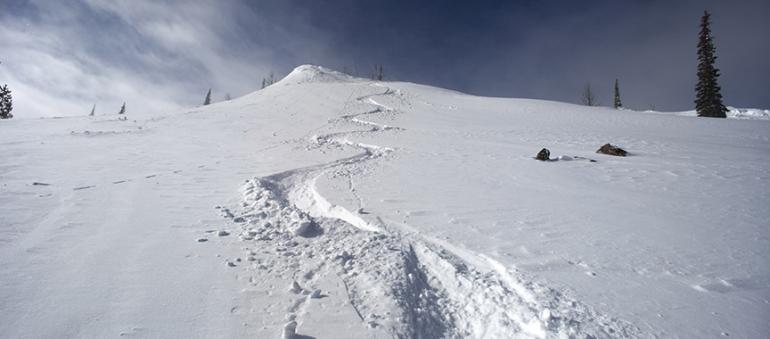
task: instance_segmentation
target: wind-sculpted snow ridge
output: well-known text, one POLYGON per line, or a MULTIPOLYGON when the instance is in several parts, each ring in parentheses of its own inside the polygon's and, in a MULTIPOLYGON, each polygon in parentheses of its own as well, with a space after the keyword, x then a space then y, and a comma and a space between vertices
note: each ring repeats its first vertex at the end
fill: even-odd
POLYGON ((361 119, 363 115, 394 114, 394 109, 377 103, 374 97, 399 95, 389 88, 383 93, 356 98, 356 102, 374 106, 372 110, 342 116, 337 122, 367 126, 371 129, 312 136, 309 141, 314 145, 349 147, 359 150, 358 154, 324 164, 291 170, 265 177, 247 180, 243 188, 243 200, 237 214, 225 208, 224 215, 241 225, 240 239, 250 244, 246 253, 248 269, 261 271, 265 274, 284 274, 292 276, 287 288, 296 297, 287 310, 283 338, 300 338, 304 317, 308 315, 309 304, 325 295, 319 284, 324 279, 336 276, 343 281, 348 300, 362 324, 376 337, 383 333, 396 338, 562 338, 639 337, 641 332, 630 324, 601 315, 562 292, 538 284, 494 260, 421 235, 405 226, 369 215, 366 221, 361 215, 334 204, 322 196, 316 188, 317 179, 332 170, 353 169, 398 151, 387 147, 354 142, 348 138, 366 133, 396 132, 401 129, 361 119))

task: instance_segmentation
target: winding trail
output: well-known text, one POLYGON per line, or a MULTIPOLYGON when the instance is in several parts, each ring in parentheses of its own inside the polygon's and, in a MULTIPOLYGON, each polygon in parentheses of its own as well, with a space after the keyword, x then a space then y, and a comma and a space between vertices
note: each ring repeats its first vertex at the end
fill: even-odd
POLYGON ((322 278, 336 275, 343 281, 350 304, 364 325, 397 338, 462 338, 634 337, 639 335, 638 330, 630 324, 603 316, 559 291, 537 284, 520 272, 510 270, 492 258, 469 251, 419 233, 416 228, 396 221, 350 211, 324 197, 316 187, 317 180, 332 171, 351 173, 364 164, 384 159, 397 150, 388 147, 357 142, 355 136, 374 133, 399 133, 405 129, 364 119, 364 117, 398 113, 396 109, 379 103, 376 98, 401 95, 386 86, 385 91, 357 97, 353 103, 372 107, 364 112, 344 114, 329 123, 363 126, 368 129, 317 135, 310 138, 311 146, 354 148, 358 154, 315 166, 295 169, 247 181, 243 188, 243 203, 236 213, 224 208, 222 214, 242 226, 241 240, 261 243, 259 247, 273 249, 269 251, 247 251, 248 262, 257 269, 279 265, 278 271, 294 280, 288 290, 297 297, 287 311, 283 338, 296 338, 309 301, 323 294, 316 286, 322 278))

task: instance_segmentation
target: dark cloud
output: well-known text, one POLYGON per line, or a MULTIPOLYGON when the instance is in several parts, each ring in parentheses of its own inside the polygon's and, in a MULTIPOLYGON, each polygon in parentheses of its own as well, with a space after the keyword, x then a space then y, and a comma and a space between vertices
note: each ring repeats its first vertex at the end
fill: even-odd
POLYGON ((609 104, 612 82, 619 77, 626 105, 641 109, 682 110, 691 109, 695 79, 695 45, 700 15, 706 7, 713 12, 713 26, 719 56, 718 65, 723 71, 722 84, 727 103, 735 106, 770 107, 770 100, 764 90, 770 83, 770 74, 766 57, 770 49, 766 40, 770 32, 762 17, 770 11, 770 2, 760 1, 491 1, 480 2, 404 1, 371 2, 347 1, 332 6, 316 1, 309 7, 302 1, 284 2, 276 17, 294 17, 287 12, 302 7, 301 15, 295 17, 314 27, 334 52, 319 62, 335 67, 357 68, 367 74, 374 63, 384 63, 391 78, 427 83, 482 95, 529 97, 576 102, 584 85, 589 81, 598 92, 603 103, 609 104))

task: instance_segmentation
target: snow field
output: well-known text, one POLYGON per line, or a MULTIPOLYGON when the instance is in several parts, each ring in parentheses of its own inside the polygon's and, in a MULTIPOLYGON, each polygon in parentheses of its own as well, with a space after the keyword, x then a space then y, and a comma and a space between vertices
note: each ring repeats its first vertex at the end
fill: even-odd
POLYGON ((315 66, 303 66, 275 85, 231 101, 159 116, 131 112, 126 121, 109 116, 4 121, 0 126, 0 287, 0 336, 15 337, 364 338, 467 338, 766 337, 770 301, 769 241, 765 203, 770 197, 770 124, 763 120, 703 119, 664 113, 649 114, 525 99, 485 98, 409 83, 367 81, 315 66), (593 153, 607 141, 631 151, 629 158, 615 158, 593 153), (544 146, 561 161, 541 162, 531 159, 544 146))

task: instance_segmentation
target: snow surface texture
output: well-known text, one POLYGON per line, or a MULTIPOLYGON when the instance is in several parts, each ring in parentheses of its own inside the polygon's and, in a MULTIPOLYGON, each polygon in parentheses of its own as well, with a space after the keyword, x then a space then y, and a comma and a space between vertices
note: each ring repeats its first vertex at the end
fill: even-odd
MULTIPOLYGON (((727 118, 736 119, 764 120, 770 120, 770 110, 764 109, 740 108, 731 107, 727 106, 728 110, 726 114, 727 118)), ((684 116, 697 116, 697 112, 694 110, 689 110, 691 111, 676 112, 673 114, 684 116)), ((654 113, 660 113, 662 112, 647 111, 654 113)), ((671 114, 669 113, 661 113, 664 114, 671 114)))
POLYGON ((0 126, 0 295, 0 337, 116 337, 405 338, 767 337, 770 311, 770 241, 767 209, 770 160, 770 122, 709 119, 593 108, 538 100, 483 98, 415 84, 365 81, 315 66, 301 66, 275 85, 238 99, 165 116, 94 117, 5 121, 0 126), (616 158, 593 153, 607 141, 629 150, 630 157, 616 158), (575 161, 539 162, 531 159, 542 146, 551 149, 553 158, 575 161))

